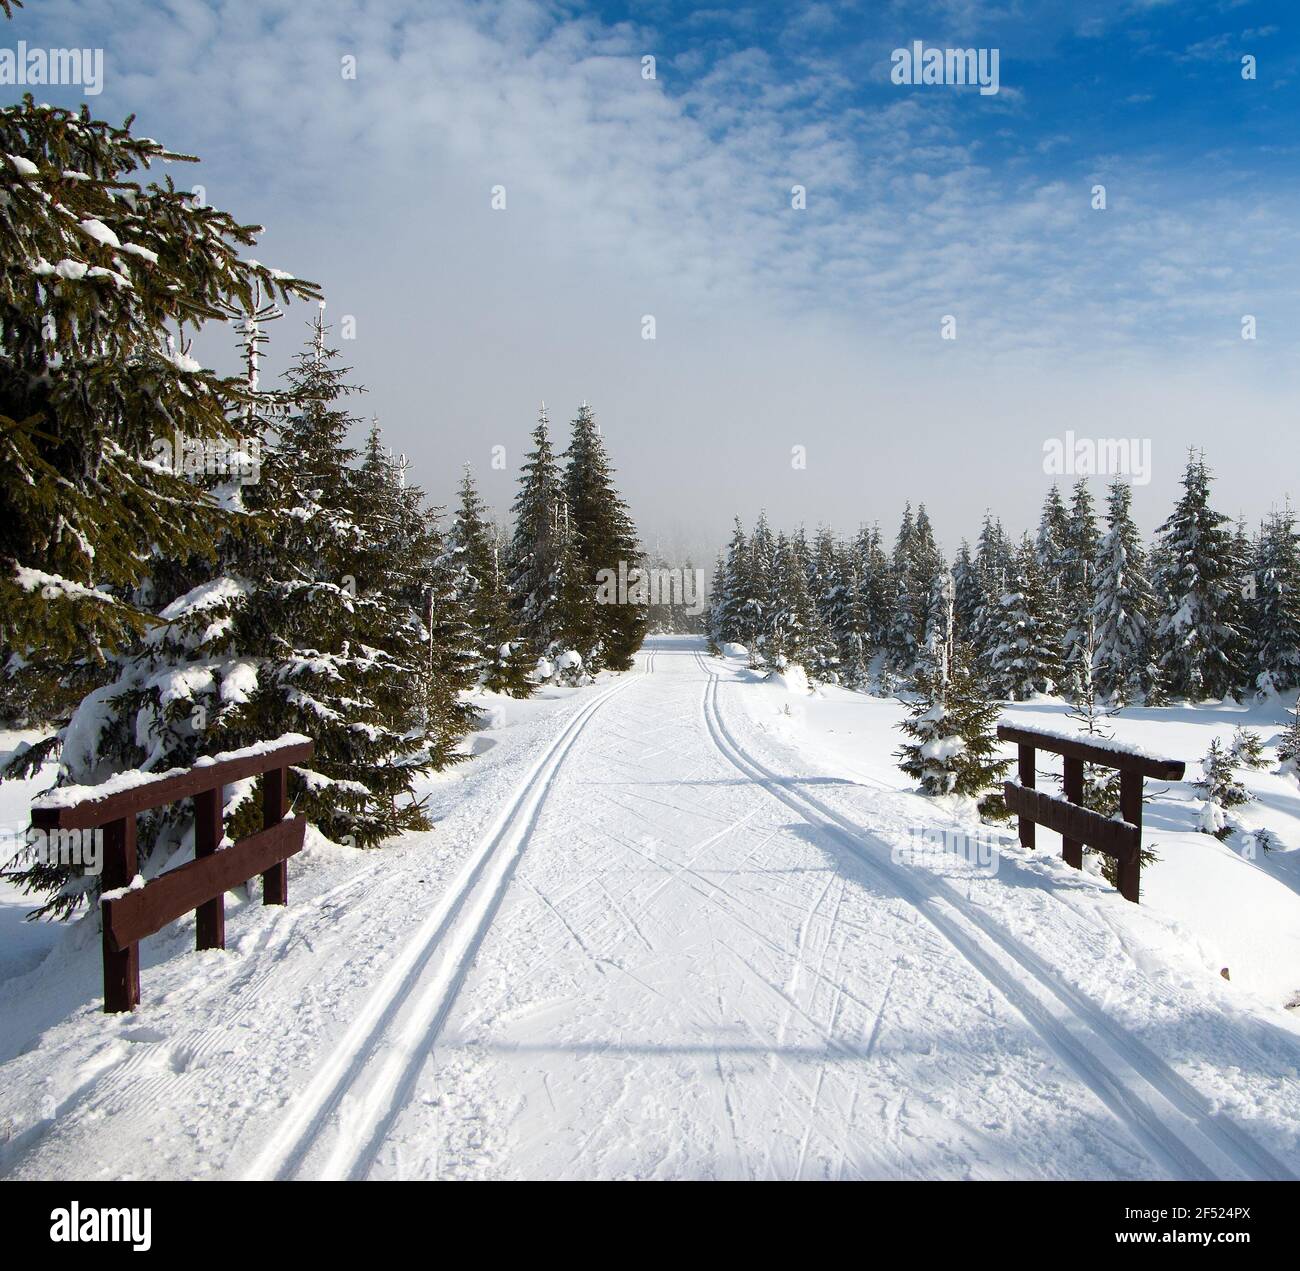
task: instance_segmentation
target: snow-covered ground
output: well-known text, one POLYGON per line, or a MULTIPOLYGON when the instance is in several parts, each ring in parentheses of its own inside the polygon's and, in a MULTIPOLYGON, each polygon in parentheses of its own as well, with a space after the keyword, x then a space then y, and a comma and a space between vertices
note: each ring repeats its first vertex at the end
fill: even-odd
MULTIPOLYGON (((654 637, 631 674, 510 704, 475 739, 480 758, 430 784, 435 830, 364 855, 314 845, 292 862, 288 908, 230 903, 227 952, 194 954, 190 921, 144 943, 143 1007, 131 1017, 100 1014, 97 933, 85 922, 58 934, 41 963, 0 983, 0 1172, 12 1177, 1154 1177, 1284 1177, 1300 1174, 1300 1021, 1282 1005, 1300 986, 1295 854, 1249 861, 1191 828, 1190 790, 1174 785, 1146 809, 1160 864, 1144 872, 1142 906, 1128 905, 1094 873, 1069 870, 1047 831, 1029 854, 999 830, 995 874, 951 855, 909 855, 919 831, 976 828, 911 792, 893 762, 900 706, 832 689, 815 696, 756 678, 739 659, 712 659, 690 638, 654 637)), ((1189 761, 1243 718, 1275 731, 1279 716, 1175 710, 1120 716, 1120 737, 1189 761)), ((1263 821, 1290 847, 1300 846, 1300 789, 1292 779, 1250 774, 1263 821)), ((1012 712, 1024 719, 1060 717, 1059 703, 1031 703, 1012 712)))

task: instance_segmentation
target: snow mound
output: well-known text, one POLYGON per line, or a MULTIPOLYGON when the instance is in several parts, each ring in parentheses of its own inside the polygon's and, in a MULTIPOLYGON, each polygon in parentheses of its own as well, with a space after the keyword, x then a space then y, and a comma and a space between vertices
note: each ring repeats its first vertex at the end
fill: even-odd
POLYGON ((801 666, 791 663, 781 670, 775 670, 768 676, 767 683, 771 686, 798 696, 808 696, 812 691, 806 672, 801 666))

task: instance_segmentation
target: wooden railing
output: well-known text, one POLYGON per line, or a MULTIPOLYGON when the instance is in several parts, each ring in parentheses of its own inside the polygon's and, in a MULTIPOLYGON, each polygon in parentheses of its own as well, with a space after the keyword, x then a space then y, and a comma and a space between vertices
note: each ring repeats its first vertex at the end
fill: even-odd
POLYGON ((997 738, 1018 745, 1018 782, 1004 782, 1006 806, 1019 818, 1019 840, 1024 847, 1034 849, 1036 824, 1062 834, 1064 861, 1075 868, 1082 869, 1082 848, 1087 845, 1116 859, 1118 889, 1125 898, 1138 904, 1140 889, 1142 806, 1144 777, 1180 781, 1186 769, 1182 761, 1160 759, 1086 741, 1008 725, 998 725, 997 738), (1120 771, 1120 819, 1109 818, 1083 807, 1084 762, 1120 771), (1036 791, 1035 753, 1039 749, 1063 755, 1064 799, 1036 791))
POLYGON ((263 905, 287 904, 287 859, 302 849, 307 822, 287 815, 287 767, 311 758, 314 743, 294 734, 273 743, 199 761, 191 769, 171 771, 132 785, 110 781, 73 801, 68 790, 57 791, 32 805, 32 827, 41 831, 103 829, 102 914, 105 1012, 131 1011, 140 1001, 138 942, 190 911, 196 911, 196 947, 200 950, 225 948, 224 892, 262 874, 263 905), (137 879, 136 814, 188 798, 195 800, 195 859, 146 883, 137 879), (223 797, 226 784, 261 776, 263 830, 221 849, 223 835, 223 797))

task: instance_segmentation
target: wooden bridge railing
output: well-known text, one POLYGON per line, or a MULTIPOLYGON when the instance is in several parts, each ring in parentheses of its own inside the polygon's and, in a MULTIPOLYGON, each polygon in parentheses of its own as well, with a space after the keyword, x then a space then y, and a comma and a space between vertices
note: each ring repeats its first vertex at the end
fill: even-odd
POLYGON ((1004 782, 1006 806, 1019 817, 1019 836, 1022 847, 1035 848, 1035 825, 1040 824, 1063 835, 1063 859, 1073 867, 1082 869, 1082 847, 1087 845, 1116 859, 1118 889, 1125 898, 1135 903, 1139 901, 1143 782, 1145 777, 1180 781, 1186 769, 1182 761, 1160 759, 1075 738, 1007 725, 998 725, 997 738, 1018 745, 1018 782, 1004 782), (1105 817, 1082 806, 1085 762, 1120 771, 1120 819, 1105 817), (1064 756, 1064 799, 1036 791, 1035 752, 1040 749, 1064 756))
POLYGON ((196 947, 200 950, 225 948, 224 892, 262 874, 263 904, 287 904, 287 859, 302 849, 307 822, 287 815, 287 767, 312 757, 314 743, 293 733, 270 744, 198 761, 191 769, 171 771, 135 784, 107 781, 103 787, 86 787, 82 797, 72 800, 73 790, 55 791, 32 806, 32 827, 41 831, 103 829, 102 928, 105 1012, 131 1011, 140 1001, 138 942, 190 911, 196 911, 196 947), (136 814, 193 797, 195 818, 195 859, 145 883, 137 879, 136 814), (232 782, 261 776, 263 829, 222 849, 224 787, 232 782))

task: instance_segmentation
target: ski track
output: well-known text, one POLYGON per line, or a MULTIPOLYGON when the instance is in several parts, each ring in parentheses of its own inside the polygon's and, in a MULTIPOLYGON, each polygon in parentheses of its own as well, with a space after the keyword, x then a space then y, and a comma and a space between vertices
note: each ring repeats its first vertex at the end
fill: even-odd
MULTIPOLYGON (((537 750, 500 804, 441 891, 412 891, 419 854, 389 866, 384 857, 305 903, 258 916, 240 938, 246 966, 194 989, 206 1023, 122 1053, 121 1042, 90 1057, 56 1113, 2 1148, 30 1177, 42 1158, 75 1163, 80 1142, 102 1142, 106 1126, 135 1124, 147 1144, 155 1106, 192 1103, 193 1172, 254 1178, 1007 1178, 1292 1178, 1288 1165, 996 915, 963 881, 893 861, 889 846, 910 814, 899 790, 793 770, 743 708, 723 710, 727 663, 706 660, 696 639, 651 638, 632 673, 584 698, 537 750), (352 977, 358 1008, 339 1033, 324 1027, 314 940, 363 955, 373 969, 352 977), (301 1074, 289 1096, 258 1044, 254 1023, 295 998, 315 1041, 274 1047, 301 1074), (382 925, 415 895, 431 899, 395 940, 382 925), (207 1127, 225 1105, 245 1118, 237 1134, 207 1127)), ((1029 894, 1055 945, 1098 929, 1096 915, 1076 897, 1038 886, 1029 894)), ((1243 1081, 1242 1055, 1268 1076, 1264 1047, 1232 1033, 1233 1054, 1215 1078, 1243 1081)), ((1110 924, 1107 957, 1129 959, 1122 922, 1110 924)), ((168 1142, 170 1171, 186 1159, 168 1142)))
POLYGON ((422 1054, 421 1043, 433 1044, 497 909, 523 845, 567 753, 599 707, 634 682, 628 678, 588 701, 536 762, 439 905, 428 916, 327 1061, 292 1104, 246 1174, 250 1178, 293 1178, 325 1139, 334 1141, 317 1176, 328 1178, 364 1177, 394 1117, 407 1096, 422 1054))
POLYGON ((707 676, 706 713, 715 743, 738 770, 752 777, 767 793, 837 839, 918 909, 1039 1033, 1050 1047, 1147 1146, 1155 1158, 1178 1177, 1292 1178, 1282 1163, 1232 1121, 1213 1112, 1206 1099, 1133 1036, 1114 1024, 1105 1014, 1085 1001, 1034 953, 974 912, 943 879, 933 879, 930 892, 902 867, 893 863, 883 843, 872 844, 861 830, 823 802, 791 787, 736 745, 717 704, 720 678, 698 654, 698 663, 707 676), (1064 1014, 1045 998, 1043 990, 1058 1000, 1064 1014))

